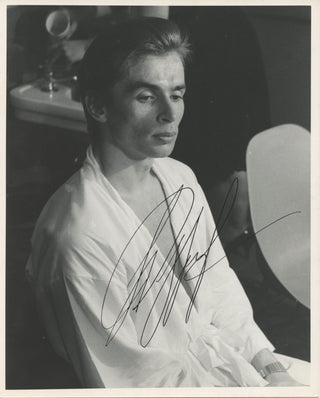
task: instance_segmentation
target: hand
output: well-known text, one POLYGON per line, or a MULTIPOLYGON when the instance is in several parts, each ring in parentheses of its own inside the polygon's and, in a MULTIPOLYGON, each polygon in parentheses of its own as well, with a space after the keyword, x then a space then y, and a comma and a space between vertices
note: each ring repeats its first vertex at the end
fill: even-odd
POLYGON ((270 383, 266 386, 269 387, 273 387, 292 386, 304 386, 304 385, 298 382, 289 375, 289 373, 285 372, 279 372, 277 373, 273 373, 266 377, 266 380, 270 383))

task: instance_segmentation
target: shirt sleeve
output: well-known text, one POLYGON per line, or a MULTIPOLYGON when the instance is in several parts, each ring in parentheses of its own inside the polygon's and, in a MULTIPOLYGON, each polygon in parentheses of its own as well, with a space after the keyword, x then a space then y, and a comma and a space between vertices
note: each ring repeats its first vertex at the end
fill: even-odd
POLYGON ((227 258, 220 241, 219 236, 219 230, 224 221, 226 216, 222 215, 220 224, 215 225, 212 215, 205 197, 199 185, 199 194, 202 198, 204 205, 205 215, 207 226, 206 236, 211 240, 213 236, 214 243, 211 248, 208 258, 206 272, 210 285, 210 298, 212 305, 212 324, 220 329, 225 340, 235 347, 249 363, 254 357, 260 350, 266 348, 274 352, 274 347, 254 321, 252 308, 250 303, 242 286, 235 273, 229 265, 227 258))

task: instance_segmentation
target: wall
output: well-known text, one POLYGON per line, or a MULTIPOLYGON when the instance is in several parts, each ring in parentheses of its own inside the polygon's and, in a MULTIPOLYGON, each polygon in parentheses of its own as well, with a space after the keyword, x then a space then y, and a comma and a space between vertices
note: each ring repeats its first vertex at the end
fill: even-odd
POLYGON ((7 85, 8 89, 20 83, 22 79, 23 69, 23 49, 19 46, 14 43, 14 39, 15 27, 18 20, 21 16, 25 8, 21 6, 8 6, 7 9, 7 85))
POLYGON ((269 92, 271 124, 274 126, 285 123, 296 123, 310 130, 310 7, 242 7, 253 26, 260 44, 265 70, 269 92))

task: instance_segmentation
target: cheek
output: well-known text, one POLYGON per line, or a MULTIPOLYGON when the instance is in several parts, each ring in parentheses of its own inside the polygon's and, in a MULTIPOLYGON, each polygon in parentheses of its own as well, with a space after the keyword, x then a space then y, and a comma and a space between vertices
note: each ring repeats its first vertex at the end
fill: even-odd
POLYGON ((183 116, 185 107, 183 100, 179 105, 177 111, 177 120, 179 124, 183 116))
POLYGON ((116 108, 116 106, 109 115, 108 122, 109 120, 109 125, 113 131, 124 132, 128 134, 128 132, 136 129, 141 123, 141 119, 135 110, 129 107, 120 107, 116 108))
POLYGON ((131 124, 137 128, 140 128, 142 131, 149 128, 155 124, 156 118, 156 111, 152 107, 142 106, 138 106, 131 109, 129 115, 128 113, 127 119, 131 124))
POLYGON ((128 107, 122 111, 120 116, 123 122, 129 123, 133 125, 142 125, 146 123, 148 123, 148 121, 152 119, 152 111, 144 106, 138 104, 136 105, 132 105, 128 107))

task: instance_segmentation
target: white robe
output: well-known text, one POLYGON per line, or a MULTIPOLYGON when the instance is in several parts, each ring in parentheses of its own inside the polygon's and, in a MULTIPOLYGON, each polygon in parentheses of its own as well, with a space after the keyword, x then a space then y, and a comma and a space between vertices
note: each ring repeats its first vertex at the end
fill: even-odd
POLYGON ((38 221, 32 240, 32 252, 28 261, 27 272, 33 284, 49 338, 57 352, 72 363, 84 387, 160 387, 225 386, 262 386, 266 384, 250 363, 255 354, 264 348, 275 349, 254 322, 250 304, 222 249, 206 199, 193 173, 186 165, 169 158, 155 159, 152 168, 162 184, 167 197, 181 263, 184 267, 193 298, 188 295, 173 271, 174 255, 178 252, 175 246, 168 257, 157 248, 157 238, 153 237, 105 177, 89 148, 84 166, 54 194, 45 207, 38 221))

